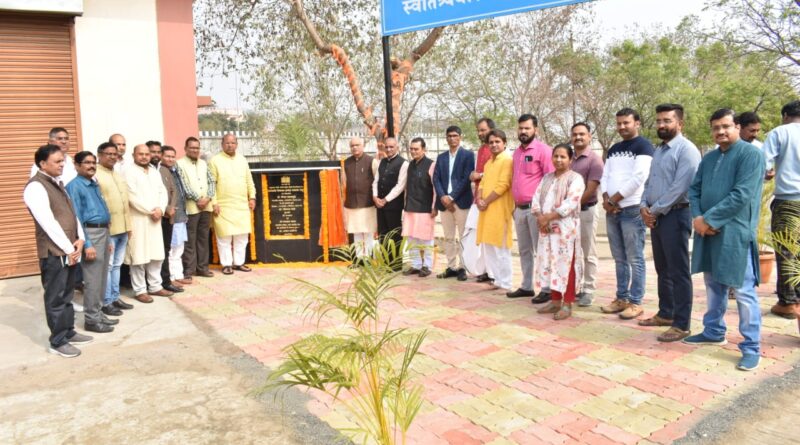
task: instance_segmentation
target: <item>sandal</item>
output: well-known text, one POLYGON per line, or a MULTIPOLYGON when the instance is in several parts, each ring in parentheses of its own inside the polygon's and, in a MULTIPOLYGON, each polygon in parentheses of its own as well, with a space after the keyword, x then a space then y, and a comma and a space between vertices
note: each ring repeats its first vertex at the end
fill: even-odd
POLYGON ((245 272, 250 272, 252 269, 247 266, 243 264, 244 265, 235 266, 234 264, 233 269, 234 270, 245 272))
POLYGON ((226 266, 222 268, 222 273, 225 275, 229 275, 233 274, 233 271, 231 267, 230 266, 226 266))
POLYGON ((559 300, 558 302, 550 301, 545 306, 538 309, 536 313, 542 314, 546 314, 555 313, 559 311, 561 307, 561 303, 559 300))
POLYGON ((563 320, 568 318, 571 316, 572 308, 572 304, 563 304, 560 308, 554 315, 554 320, 563 320))

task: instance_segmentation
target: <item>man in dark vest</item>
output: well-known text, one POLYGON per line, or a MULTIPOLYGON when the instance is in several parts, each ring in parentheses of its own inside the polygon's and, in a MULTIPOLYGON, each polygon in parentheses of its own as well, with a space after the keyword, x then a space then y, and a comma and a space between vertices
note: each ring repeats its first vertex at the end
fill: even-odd
POLYGON ((430 276, 433 265, 434 234, 435 220, 437 213, 435 205, 435 193, 432 180, 434 169, 434 161, 426 156, 426 144, 423 138, 417 137, 412 139, 409 149, 412 158, 407 170, 405 210, 403 214, 403 228, 402 235, 406 237, 411 265, 403 274, 408 275, 418 274, 422 278, 430 276))
POLYGON ((369 256, 374 245, 374 235, 377 230, 377 221, 375 205, 372 199, 372 185, 376 173, 378 162, 372 157, 364 153, 364 141, 359 137, 354 137, 349 142, 352 155, 344 161, 343 183, 345 187, 344 216, 347 233, 352 234, 355 247, 355 254, 359 257, 369 256))
MULTIPOLYGON (((388 138, 384 141, 386 157, 380 161, 377 174, 374 179, 372 187, 373 201, 377 209, 377 221, 378 231, 382 241, 389 234, 399 247, 401 240, 401 231, 402 213, 404 205, 404 191, 406 182, 408 163, 404 158, 398 155, 398 144, 396 138, 388 138)), ((399 270, 402 266, 401 261, 392 258, 392 265, 395 270, 399 270)))
POLYGON ((81 351, 72 345, 91 343, 92 337, 77 333, 74 329, 74 310, 72 304, 76 266, 80 262, 84 241, 84 234, 64 185, 57 179, 62 175, 64 166, 64 154, 57 145, 44 145, 35 152, 35 163, 40 170, 29 181, 24 190, 23 198, 34 220, 37 248, 43 288, 46 319, 51 333, 49 338, 50 352, 65 357, 77 357, 81 351))

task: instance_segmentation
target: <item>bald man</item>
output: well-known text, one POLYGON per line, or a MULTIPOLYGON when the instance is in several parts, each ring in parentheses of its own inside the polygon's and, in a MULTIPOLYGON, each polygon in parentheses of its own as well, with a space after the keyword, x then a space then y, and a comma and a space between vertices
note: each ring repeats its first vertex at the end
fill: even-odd
MULTIPOLYGON (((376 212, 378 232, 382 241, 388 235, 399 245, 401 241, 402 215, 405 199, 405 188, 407 176, 408 162, 398 154, 398 141, 394 138, 388 138, 384 141, 385 149, 385 156, 380 162, 372 186, 373 202, 377 208, 376 212)), ((392 267, 396 270, 402 269, 402 258, 392 258, 392 267)))
POLYGON ((364 140, 359 137, 354 137, 349 142, 351 154, 344 162, 344 170, 342 174, 342 180, 345 190, 344 213, 345 224, 347 232, 353 235, 356 256, 361 257, 368 256, 371 252, 374 245, 374 235, 377 231, 377 220, 375 204, 372 199, 372 184, 377 173, 378 163, 373 157, 364 153, 364 140))

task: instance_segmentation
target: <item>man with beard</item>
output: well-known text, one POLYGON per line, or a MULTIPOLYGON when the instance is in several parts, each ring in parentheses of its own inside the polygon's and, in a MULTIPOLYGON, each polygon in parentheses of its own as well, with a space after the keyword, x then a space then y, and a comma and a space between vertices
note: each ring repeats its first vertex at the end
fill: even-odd
MULTIPOLYGON (((476 282, 492 282, 494 278, 489 275, 485 261, 484 246, 475 242, 479 211, 477 204, 479 200, 478 194, 474 193, 474 199, 468 215, 465 227, 466 234, 463 239, 463 255, 465 263, 470 272, 476 275, 476 282)), ((477 135, 482 145, 477 151, 475 169, 469 176, 474 185, 474 191, 478 190, 483 177, 485 164, 493 157, 487 141, 489 132, 497 127, 495 123, 491 118, 483 117, 476 122, 477 135)))
POLYGON ((736 116, 736 122, 740 127, 740 135, 741 139, 759 148, 764 144, 757 139, 762 130, 760 117, 754 112, 744 112, 736 116))
POLYGON ((596 253, 596 230, 598 221, 596 204, 598 203, 597 192, 603 174, 604 166, 601 157, 591 149, 592 135, 589 124, 582 121, 573 125, 571 129, 571 140, 574 150, 574 155, 571 166, 572 170, 583 176, 585 187, 581 200, 580 227, 581 233, 581 249, 584 257, 576 260, 583 260, 583 280, 578 279, 576 284, 583 283, 577 296, 578 307, 587 307, 592 305, 598 261, 596 253))
MULTIPOLYGON (((518 120, 518 139, 521 145, 513 152, 513 164, 512 195, 515 202, 514 219, 523 278, 520 288, 506 294, 508 298, 517 298, 534 296, 533 281, 534 260, 536 253, 539 229, 536 217, 531 212, 531 203, 533 196, 543 177, 555 169, 552 163, 552 148, 543 142, 536 138, 538 127, 538 118, 530 114, 522 114, 518 120)), ((532 303, 537 304, 548 302, 551 298, 549 288, 542 288, 540 294, 532 299, 532 303)))
POLYGON ((620 318, 627 320, 640 316, 644 310, 640 307, 644 296, 646 271, 644 253, 646 229, 640 213, 641 198, 652 160, 653 147, 649 140, 639 135, 641 122, 639 114, 631 108, 624 108, 616 113, 616 128, 623 140, 613 145, 608 153, 601 184, 609 244, 615 263, 617 288, 615 301, 600 309, 606 314, 619 314, 620 318))
POLYGON ((125 155, 127 148, 126 138, 122 135, 117 133, 110 136, 108 142, 115 145, 117 149, 117 161, 114 166, 114 170, 122 174, 125 168, 131 164, 125 159, 125 155))
POLYGON ((81 263, 85 285, 83 294, 84 314, 84 330, 99 333, 113 332, 113 326, 119 321, 109 319, 101 312, 108 278, 109 262, 109 235, 110 213, 102 195, 98 182, 94 177, 97 169, 96 157, 90 151, 82 151, 75 156, 78 175, 66 187, 76 214, 85 234, 84 250, 81 263))
POLYGON ((656 107, 656 119, 657 133, 662 142, 654 153, 649 175, 645 185, 640 211, 644 223, 651 231, 653 257, 658 278, 658 290, 659 308, 658 313, 647 319, 638 321, 640 326, 669 326, 668 330, 657 337, 660 342, 674 342, 689 336, 693 293, 689 258, 688 241, 691 230, 691 212, 689 208, 688 191, 701 159, 700 153, 696 146, 682 135, 684 108, 678 104, 663 104, 656 107))

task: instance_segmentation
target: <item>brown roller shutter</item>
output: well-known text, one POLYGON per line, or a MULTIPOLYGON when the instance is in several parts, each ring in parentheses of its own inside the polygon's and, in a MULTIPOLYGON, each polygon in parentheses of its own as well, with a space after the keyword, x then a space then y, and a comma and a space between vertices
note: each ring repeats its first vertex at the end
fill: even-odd
POLYGON ((33 222, 22 200, 23 189, 28 180, 35 150, 46 142, 49 129, 57 126, 64 127, 70 132, 71 154, 77 153, 80 138, 77 108, 77 95, 74 68, 73 19, 69 17, 4 13, 0 11, 0 278, 39 273, 35 246, 33 222))

